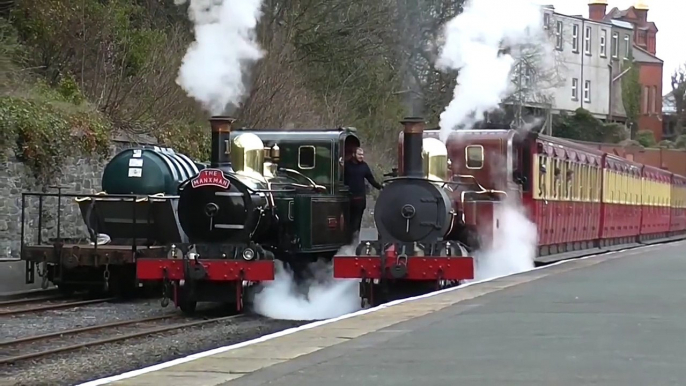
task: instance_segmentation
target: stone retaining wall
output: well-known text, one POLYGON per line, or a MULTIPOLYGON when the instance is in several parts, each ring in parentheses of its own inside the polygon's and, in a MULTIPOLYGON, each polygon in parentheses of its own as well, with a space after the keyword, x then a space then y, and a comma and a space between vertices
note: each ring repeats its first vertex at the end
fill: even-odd
MULTIPOLYGON (((0 163, 0 259, 7 258, 18 258, 20 251, 22 192, 40 192, 43 187, 35 185, 29 176, 31 172, 25 164, 10 155, 7 161, 0 163)), ((78 157, 71 157, 64 163, 62 176, 56 184, 64 187, 63 192, 76 193, 97 193, 101 188, 101 175, 104 167, 108 160, 85 159, 78 157)), ((61 237, 87 237, 80 212, 73 198, 62 198, 62 206, 61 237)), ((43 213, 42 236, 44 241, 57 236, 57 197, 45 197, 43 204, 43 213)), ((25 242, 35 242, 37 238, 38 216, 38 197, 27 196, 25 210, 25 242)), ((117 141, 112 144, 110 151, 110 158, 122 150, 136 145, 126 142, 117 141)), ((56 188, 50 190, 57 193, 56 188)))

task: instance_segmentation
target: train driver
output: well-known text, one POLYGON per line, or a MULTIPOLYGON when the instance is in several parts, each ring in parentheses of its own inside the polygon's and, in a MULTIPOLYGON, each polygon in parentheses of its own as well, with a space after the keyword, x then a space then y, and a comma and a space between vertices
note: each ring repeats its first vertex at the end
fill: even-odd
POLYGON ((364 150, 360 147, 353 150, 353 157, 345 162, 344 171, 344 182, 349 188, 351 194, 350 215, 350 226, 351 234, 353 235, 360 230, 362 218, 366 207, 366 190, 365 179, 378 190, 382 190, 382 185, 376 181, 368 165, 364 160, 364 150))

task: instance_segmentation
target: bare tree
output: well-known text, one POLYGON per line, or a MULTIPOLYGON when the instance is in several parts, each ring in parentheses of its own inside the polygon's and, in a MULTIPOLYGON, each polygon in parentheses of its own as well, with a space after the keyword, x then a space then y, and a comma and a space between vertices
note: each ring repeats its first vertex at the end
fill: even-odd
POLYGON ((674 100, 676 111, 677 122, 676 123, 676 131, 677 135, 686 134, 686 64, 675 71, 671 78, 672 93, 672 97, 674 100))
POLYGON ((549 133, 552 123, 551 110, 555 103, 555 90, 565 84, 566 80, 564 75, 566 68, 561 51, 555 50, 553 43, 554 37, 552 23, 541 31, 531 32, 527 42, 508 49, 509 54, 515 59, 511 74, 511 92, 503 101, 503 105, 512 108, 513 120, 518 127, 530 122, 527 118, 532 114, 544 117, 543 126, 549 133))

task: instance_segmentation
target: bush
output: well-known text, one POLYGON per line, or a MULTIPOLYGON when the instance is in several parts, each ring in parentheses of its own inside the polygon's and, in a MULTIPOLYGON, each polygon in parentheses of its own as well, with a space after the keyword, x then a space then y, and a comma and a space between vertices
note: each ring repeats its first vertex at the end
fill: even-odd
POLYGON ((61 167, 66 157, 80 153, 95 155, 108 155, 111 126, 97 113, 69 109, 56 103, 20 97, 5 96, 0 98, 0 127, 4 128, 0 134, 0 147, 12 149, 17 157, 28 165, 37 180, 44 183, 52 181, 60 175, 61 167))
POLYGON ((636 136, 636 141, 638 141, 642 146, 647 147, 653 147, 656 145, 656 141, 653 132, 649 130, 639 130, 636 136))
POLYGON ((661 140, 657 145, 657 147, 664 149, 674 149, 675 147, 675 143, 671 141, 667 140, 661 140))
POLYGON ((675 147, 679 149, 686 149, 686 134, 681 134, 675 141, 675 147))

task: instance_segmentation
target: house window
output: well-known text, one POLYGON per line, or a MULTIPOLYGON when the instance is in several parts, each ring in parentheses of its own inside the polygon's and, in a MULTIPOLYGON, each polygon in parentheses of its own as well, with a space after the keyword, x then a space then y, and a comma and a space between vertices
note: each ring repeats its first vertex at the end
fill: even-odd
POLYGON ((563 24, 561 21, 557 21, 556 24, 556 33, 555 31, 556 39, 556 49, 561 50, 563 49, 563 39, 562 35, 563 29, 563 24))
POLYGON ((624 40, 625 45, 625 49, 624 58, 627 59, 629 58, 630 50, 631 45, 630 44, 629 35, 625 35, 624 40))
POLYGON ((579 27, 578 23, 573 25, 572 38, 572 46, 573 52, 578 53, 579 51, 579 27))
POLYGON ((600 39, 600 54, 602 57, 606 57, 606 44, 607 30, 603 29, 601 30, 600 39))
POLYGON ((550 18, 550 14, 548 13, 544 13, 543 24, 543 28, 547 30, 548 28, 549 30, 550 18))
POLYGON ((578 100, 578 78, 573 78, 572 81, 572 100, 578 100))
POLYGON ((617 58, 618 56, 618 33, 614 32, 612 38, 612 56, 613 58, 617 58))
POLYGON ((586 27, 585 32, 585 38, 584 36, 585 42, 585 53, 588 55, 592 54, 591 53, 591 27, 586 27))
POLYGON ((654 105, 653 111, 657 114, 661 112, 661 109, 659 105, 660 99, 658 98, 657 87, 655 86, 653 86, 653 94, 652 92, 654 105))
POLYGON ((644 87, 643 93, 643 97, 642 110, 643 114, 647 114, 648 112, 649 96, 649 92, 648 87, 644 87))
POLYGON ((591 99, 590 97, 591 93, 591 83, 588 79, 584 84, 584 101, 588 103, 590 103, 591 99))

